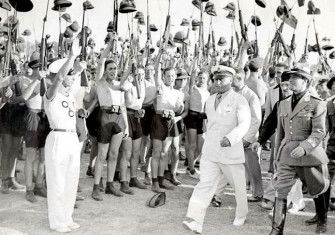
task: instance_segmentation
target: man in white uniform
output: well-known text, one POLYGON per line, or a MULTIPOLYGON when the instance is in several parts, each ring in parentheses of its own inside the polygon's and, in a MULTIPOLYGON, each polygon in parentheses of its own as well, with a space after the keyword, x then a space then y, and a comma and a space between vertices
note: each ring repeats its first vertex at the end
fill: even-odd
POLYGON ((79 41, 77 37, 73 42, 72 48, 68 58, 56 61, 48 68, 52 71, 57 72, 57 68, 61 67, 54 80, 52 85, 48 89, 44 97, 45 110, 50 124, 51 131, 46 139, 45 150, 45 155, 48 203, 48 215, 50 228, 58 232, 69 232, 80 227, 72 218, 78 185, 80 166, 80 147, 78 137, 76 131, 76 122, 74 97, 70 90, 75 77, 67 75, 74 63, 75 58, 80 52, 79 41))
POLYGON ((219 66, 214 73, 214 89, 217 93, 210 96, 205 105, 205 111, 208 119, 207 128, 207 133, 204 144, 202 157, 200 163, 201 172, 200 175, 200 182, 196 185, 189 203, 188 211, 186 216, 191 219, 183 222, 184 227, 197 233, 201 233, 206 210, 216 190, 218 182, 223 175, 227 178, 230 183, 235 189, 235 196, 237 204, 234 223, 235 226, 243 225, 248 211, 247 204, 246 184, 244 163, 245 159, 242 139, 247 132, 250 126, 251 115, 248 103, 243 96, 234 92, 231 86, 235 70, 224 66, 219 66))

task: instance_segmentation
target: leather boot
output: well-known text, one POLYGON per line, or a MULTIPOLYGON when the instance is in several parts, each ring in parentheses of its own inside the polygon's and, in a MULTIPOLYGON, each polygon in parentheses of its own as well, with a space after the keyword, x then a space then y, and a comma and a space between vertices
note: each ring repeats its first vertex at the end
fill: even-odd
POLYGON ((137 178, 138 177, 133 177, 130 179, 129 186, 132 187, 136 187, 140 189, 147 189, 147 186, 140 182, 137 178))
POLYGON ((91 195, 93 199, 98 200, 96 201, 101 201, 103 200, 102 196, 100 192, 99 186, 98 184, 94 184, 93 191, 92 190, 92 195, 91 195))
POLYGON ((112 194, 118 197, 122 197, 123 195, 120 190, 114 187, 113 182, 107 182, 106 185, 105 193, 108 194, 112 194))
POLYGON ((134 193, 135 192, 131 189, 130 189, 128 181, 121 181, 120 191, 126 194, 133 195, 134 193))
POLYGON ((320 234, 328 232, 327 231, 327 215, 329 202, 330 188, 329 188, 325 193, 318 196, 317 204, 315 206, 318 219, 317 218, 316 234, 320 234), (328 203, 327 201, 328 199, 328 203))
POLYGON ((160 188, 170 190, 174 190, 174 186, 170 185, 169 186, 169 182, 168 184, 166 179, 165 181, 165 178, 161 176, 158 176, 158 180, 159 186, 160 188))
POLYGON ((282 199, 276 198, 275 200, 274 211, 272 221, 272 229, 270 233, 270 235, 282 235, 283 233, 286 215, 287 209, 287 201, 286 199, 282 199))

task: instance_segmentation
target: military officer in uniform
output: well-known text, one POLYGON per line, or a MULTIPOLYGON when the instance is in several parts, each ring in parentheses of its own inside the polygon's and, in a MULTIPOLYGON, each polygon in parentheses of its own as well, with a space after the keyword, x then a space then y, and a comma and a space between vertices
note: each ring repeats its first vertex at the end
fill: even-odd
MULTIPOLYGON (((298 177, 306 184, 309 192, 313 196, 322 196, 329 186, 328 171, 327 167, 328 159, 326 154, 322 146, 322 141, 326 134, 325 128, 326 118, 326 104, 318 98, 311 95, 308 89, 312 77, 308 68, 301 64, 299 64, 288 73, 290 85, 290 87, 293 92, 292 96, 280 102, 278 109, 278 121, 276 141, 276 153, 277 179, 275 183, 276 193, 275 205, 272 223, 272 230, 270 234, 283 234, 285 220, 287 207, 287 195, 298 177)), ((318 219, 316 233, 323 233, 326 229, 326 219, 325 211, 317 208, 318 219)))

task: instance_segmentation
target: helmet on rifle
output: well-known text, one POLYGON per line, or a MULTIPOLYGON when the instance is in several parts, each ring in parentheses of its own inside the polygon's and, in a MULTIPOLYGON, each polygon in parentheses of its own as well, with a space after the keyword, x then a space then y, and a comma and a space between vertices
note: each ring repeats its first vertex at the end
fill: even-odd
POLYGON ((192 3, 196 8, 201 9, 201 4, 202 4, 200 0, 192 0, 192 3))
POLYGON ((211 2, 207 2, 206 6, 205 7, 205 12, 209 15, 213 16, 217 16, 217 14, 213 3, 211 2))
POLYGON ((107 28, 107 32, 113 32, 114 30, 114 25, 113 21, 110 21, 107 28))
POLYGON ((266 4, 264 0, 255 0, 256 4, 261 7, 264 8, 266 8, 266 4))
POLYGON ((27 30, 23 30, 25 31, 21 34, 24 36, 30 36, 31 35, 31 31, 29 29, 25 29, 27 30))
POLYGON ((187 38, 187 34, 183 31, 178 31, 175 35, 173 41, 177 43, 184 43, 187 38))
POLYGON ((144 18, 144 16, 143 12, 139 11, 137 11, 134 17, 134 19, 137 19, 144 18))
POLYGON ((222 9, 230 11, 235 11, 236 9, 236 7, 234 3, 232 2, 229 3, 222 9))
POLYGON ((75 21, 68 27, 75 33, 79 31, 79 25, 77 21, 75 21))
POLYGON ((257 15, 253 15, 251 19, 251 23, 256 26, 260 26, 261 25, 261 21, 259 17, 257 15))
POLYGON ((182 20, 181 26, 189 26, 190 23, 189 20, 188 20, 184 18, 182 20))
POLYGON ((30 59, 29 63, 28 64, 29 67, 32 68, 32 69, 37 68, 40 66, 40 53, 38 51, 34 51, 31 56, 30 59))
POLYGON ((234 20, 235 18, 235 12, 231 11, 230 11, 228 15, 226 17, 227 19, 234 20))
POLYGON ((224 37, 220 37, 218 42, 218 46, 225 46, 227 42, 226 41, 224 37))
POLYGON ((54 0, 54 7, 53 5, 52 10, 57 11, 61 11, 61 12, 65 10, 67 8, 71 6, 73 4, 70 1, 66 0, 54 0))
POLYGON ((83 4, 84 11, 85 10, 89 10, 94 9, 94 7, 92 3, 88 1, 85 1, 83 4))
POLYGON ((72 23, 71 17, 70 14, 66 13, 65 13, 61 16, 66 22, 71 23, 72 23))
POLYGON ((136 10, 136 6, 134 0, 122 0, 120 4, 119 12, 122 13, 128 13, 135 12, 136 10))
POLYGON ((157 29, 156 25, 152 24, 150 24, 149 29, 150 27, 150 31, 154 32, 158 31, 158 27, 157 29))
POLYGON ((33 6, 33 3, 29 0, 9 0, 9 2, 14 9, 18 12, 27 12, 31 10, 32 10, 33 6))

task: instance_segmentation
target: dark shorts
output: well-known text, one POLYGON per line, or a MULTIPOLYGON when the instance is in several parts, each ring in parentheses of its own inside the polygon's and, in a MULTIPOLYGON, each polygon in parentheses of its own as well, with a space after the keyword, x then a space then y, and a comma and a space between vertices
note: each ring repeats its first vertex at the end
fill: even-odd
POLYGON ((97 138, 99 130, 99 117, 98 119, 100 107, 98 106, 97 106, 88 117, 86 120, 86 124, 89 135, 94 137, 97 138))
POLYGON ((99 130, 97 136, 97 141, 100 143, 106 144, 111 142, 112 136, 124 131, 125 129, 125 124, 121 114, 111 112, 106 110, 100 109, 98 116, 99 124, 99 130))
POLYGON ((27 111, 27 107, 24 105, 16 104, 12 104, 6 103, 0 111, 0 133, 3 134, 9 134, 17 137, 24 136, 26 131, 26 125, 24 121, 24 118, 27 111))
POLYGON ((171 137, 174 133, 174 124, 172 119, 164 118, 161 115, 155 114, 153 117, 151 128, 150 137, 152 139, 157 139, 162 141, 166 139, 167 137, 171 137))
POLYGON ((25 137, 26 147, 31 148, 42 148, 44 147, 47 136, 50 131, 49 124, 46 114, 44 112, 40 112, 38 113, 28 110, 26 113, 25 117, 26 129, 25 137))
POLYGON ((143 133, 141 123, 141 118, 137 118, 133 115, 135 114, 127 114, 128 123, 129 129, 129 137, 135 140, 142 137, 143 135, 143 133))
POLYGON ((183 127, 184 125, 182 120, 178 122, 173 124, 173 127, 171 131, 170 131, 168 136, 171 137, 176 137, 183 133, 183 127))
POLYGON ((206 120, 203 115, 197 112, 191 111, 189 111, 189 113, 186 118, 185 116, 184 123, 187 129, 195 129, 197 130, 197 134, 202 134, 206 132, 206 127, 205 120, 206 120))
POLYGON ((153 117, 155 114, 154 108, 153 105, 151 105, 149 106, 144 108, 145 112, 144 116, 141 120, 142 131, 144 136, 149 136, 151 129, 151 128, 153 117))

